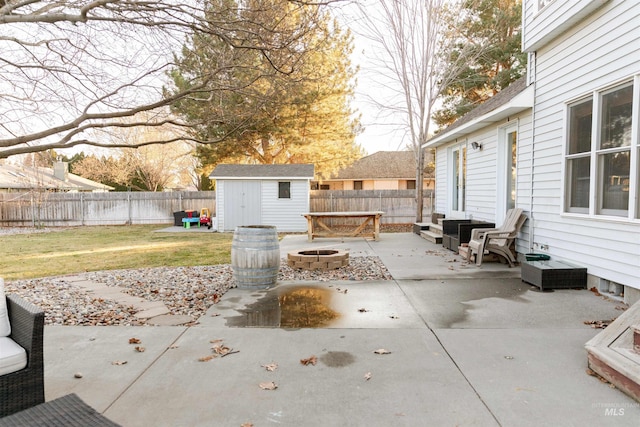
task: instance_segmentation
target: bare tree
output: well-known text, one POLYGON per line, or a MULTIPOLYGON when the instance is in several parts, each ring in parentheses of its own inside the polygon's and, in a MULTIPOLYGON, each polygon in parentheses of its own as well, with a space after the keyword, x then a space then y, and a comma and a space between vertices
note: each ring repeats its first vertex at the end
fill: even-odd
POLYGON ((433 108, 442 91, 452 80, 456 79, 470 55, 479 55, 478 50, 459 50, 455 56, 442 55, 442 45, 457 42, 456 24, 445 19, 456 14, 446 14, 446 8, 457 8, 457 2, 442 0, 374 0, 361 5, 360 16, 363 35, 372 42, 372 59, 379 71, 378 83, 387 90, 376 92, 382 95, 391 94, 387 98, 372 97, 375 104, 395 116, 400 115, 409 138, 409 145, 416 155, 416 193, 417 203, 416 222, 422 222, 423 198, 423 181, 425 165, 425 154, 421 148, 430 136, 431 117, 433 108), (458 64, 458 66, 445 66, 445 64, 458 64), (399 87, 400 92, 392 90, 399 87))
MULTIPOLYGON (((221 88, 209 84, 216 74, 227 70, 212 68, 205 74, 194 76, 187 90, 167 91, 162 86, 168 82, 167 74, 174 66, 173 52, 180 50, 188 34, 206 33, 237 49, 258 50, 278 72, 288 73, 298 54, 296 41, 312 26, 318 4, 289 1, 289 7, 280 9, 280 13, 300 13, 306 16, 300 26, 281 28, 271 14, 256 13, 272 6, 273 0, 252 0, 238 3, 224 0, 153 0, 147 1, 115 0, 0 0, 0 159, 17 154, 72 147, 81 144, 103 147, 120 147, 104 135, 118 128, 160 127, 169 124, 187 129, 186 125, 175 118, 138 113, 156 111, 188 97, 206 98, 206 94, 221 88), (243 22, 226 19, 233 10, 255 8, 256 14, 236 14, 243 22)), ((188 139, 197 143, 214 143, 225 139, 226 135, 217 135, 215 140, 199 140, 187 131, 172 138, 138 142, 133 146, 140 146, 188 139)), ((129 141, 122 146, 132 147, 129 141)))

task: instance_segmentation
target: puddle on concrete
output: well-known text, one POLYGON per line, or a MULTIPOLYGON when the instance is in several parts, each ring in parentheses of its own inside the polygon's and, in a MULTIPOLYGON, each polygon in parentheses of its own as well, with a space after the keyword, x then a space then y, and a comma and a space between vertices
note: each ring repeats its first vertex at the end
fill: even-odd
POLYGON ((226 318, 228 327, 269 327, 292 328, 317 328, 329 326, 335 319, 339 318, 339 314, 330 307, 332 293, 329 289, 310 287, 291 287, 284 289, 275 289, 268 291, 264 297, 240 311, 241 315, 226 318))
POLYGON ((344 367, 349 365, 355 362, 355 357, 351 353, 340 351, 330 351, 320 356, 320 361, 329 367, 344 367))

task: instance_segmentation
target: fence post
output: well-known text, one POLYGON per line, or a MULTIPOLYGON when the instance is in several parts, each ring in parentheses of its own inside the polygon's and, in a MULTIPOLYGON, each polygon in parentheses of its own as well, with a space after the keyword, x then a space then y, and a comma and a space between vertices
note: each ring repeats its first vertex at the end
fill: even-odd
POLYGON ((34 201, 33 192, 31 192, 30 196, 30 200, 32 219, 32 225, 35 229, 35 212, 34 201))
POLYGON ((132 225, 132 206, 131 193, 129 192, 127 193, 128 211, 128 224, 131 225, 132 225))
POLYGON ((81 213, 81 225, 85 226, 85 219, 84 204, 84 200, 83 193, 80 193, 80 197, 81 213))

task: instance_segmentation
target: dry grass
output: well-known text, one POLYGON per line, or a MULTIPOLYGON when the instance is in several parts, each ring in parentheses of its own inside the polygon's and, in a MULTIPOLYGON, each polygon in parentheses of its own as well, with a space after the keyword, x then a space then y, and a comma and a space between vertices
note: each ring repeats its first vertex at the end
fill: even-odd
POLYGON ((167 266, 184 266, 228 264, 230 260, 232 233, 159 233, 155 231, 165 227, 161 225, 73 227, 47 233, 23 234, 0 236, 0 275, 7 280, 14 280, 53 276, 91 271, 167 266))

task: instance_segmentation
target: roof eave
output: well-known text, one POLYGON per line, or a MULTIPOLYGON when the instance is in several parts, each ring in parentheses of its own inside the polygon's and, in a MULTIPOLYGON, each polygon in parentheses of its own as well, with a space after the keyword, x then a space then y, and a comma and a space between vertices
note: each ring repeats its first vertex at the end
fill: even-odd
POLYGON ((467 123, 435 137, 423 144, 422 148, 436 148, 490 125, 494 124, 514 115, 533 107, 534 97, 533 85, 531 85, 508 102, 485 114, 467 123))

